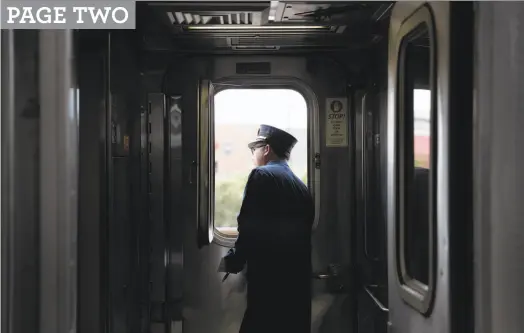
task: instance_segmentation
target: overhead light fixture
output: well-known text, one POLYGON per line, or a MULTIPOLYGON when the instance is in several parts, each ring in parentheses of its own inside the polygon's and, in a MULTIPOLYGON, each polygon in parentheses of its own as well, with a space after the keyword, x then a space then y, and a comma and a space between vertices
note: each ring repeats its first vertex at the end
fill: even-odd
POLYGON ((210 25, 204 26, 206 25, 199 26, 198 24, 194 26, 186 26, 185 29, 190 30, 330 30, 330 26, 317 26, 309 25, 301 26, 287 25, 283 26, 271 25, 260 26, 248 25, 210 25))

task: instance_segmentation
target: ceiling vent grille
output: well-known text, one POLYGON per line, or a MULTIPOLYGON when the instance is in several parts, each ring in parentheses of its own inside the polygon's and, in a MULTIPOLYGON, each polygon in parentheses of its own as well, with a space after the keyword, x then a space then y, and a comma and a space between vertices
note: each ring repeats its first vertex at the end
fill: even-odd
POLYGON ((259 12, 200 12, 187 13, 189 12, 168 11, 167 15, 171 23, 175 25, 260 25, 262 14, 259 12))
POLYGON ((234 37, 229 39, 229 43, 233 46, 249 46, 270 45, 277 45, 283 42, 282 38, 266 37, 234 37))
POLYGON ((313 45, 321 47, 327 45, 336 45, 336 36, 320 38, 310 38, 306 37, 298 38, 292 36, 282 37, 277 38, 273 37, 235 37, 227 38, 228 45, 234 49, 241 49, 256 48, 265 49, 287 47, 303 47, 313 45))

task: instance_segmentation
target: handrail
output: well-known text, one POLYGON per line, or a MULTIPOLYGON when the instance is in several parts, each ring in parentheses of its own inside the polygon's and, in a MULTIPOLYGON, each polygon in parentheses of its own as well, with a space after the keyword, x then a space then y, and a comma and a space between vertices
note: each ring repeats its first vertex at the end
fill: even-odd
POLYGON ((370 131, 368 127, 369 127, 370 119, 368 119, 369 114, 368 114, 366 105, 367 99, 367 93, 362 98, 362 162, 362 173, 365 175, 362 180, 363 215, 363 229, 364 235, 363 240, 364 244, 364 255, 368 260, 376 262, 381 258, 372 256, 369 252, 368 247, 368 192, 369 194, 368 187, 369 187, 367 173, 363 170, 367 170, 369 154, 368 149, 369 140, 368 138, 371 134, 371 141, 373 138, 373 131, 370 131))
POLYGON ((364 289, 381 311, 385 312, 389 312, 389 309, 384 306, 372 292, 368 287, 369 286, 364 286, 364 289))

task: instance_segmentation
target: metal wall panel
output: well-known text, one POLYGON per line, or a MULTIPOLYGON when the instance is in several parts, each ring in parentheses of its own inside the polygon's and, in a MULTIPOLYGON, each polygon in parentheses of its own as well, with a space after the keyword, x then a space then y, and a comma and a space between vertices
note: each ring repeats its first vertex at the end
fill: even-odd
POLYGON ((139 71, 132 31, 80 31, 80 53, 79 66, 81 119, 80 124, 80 213, 79 254, 81 258, 79 269, 79 330, 89 332, 108 329, 114 332, 143 332, 142 320, 147 317, 148 302, 141 299, 141 293, 146 293, 150 282, 146 276, 148 263, 142 254, 150 249, 144 246, 141 227, 145 225, 142 218, 145 210, 145 201, 141 194, 141 159, 140 98, 139 71))
POLYGON ((141 252, 149 252, 148 248, 140 246, 140 239, 147 236, 139 231, 140 226, 147 223, 147 219, 140 219, 141 212, 146 209, 146 202, 139 200, 140 196, 140 149, 133 141, 140 141, 140 134, 134 124, 140 124, 140 105, 141 99, 139 63, 136 50, 135 31, 111 31, 110 40, 109 74, 110 102, 109 107, 111 158, 111 175, 109 184, 110 202, 109 200, 110 213, 108 223, 108 260, 110 316, 110 330, 115 333, 140 332, 142 308, 148 306, 139 301, 141 291, 149 288, 149 282, 135 272, 147 271, 149 264, 140 260, 141 252))
MULTIPOLYGON (((163 194, 164 209, 162 213, 164 217, 162 221, 156 220, 150 222, 158 224, 158 228, 163 232, 160 240, 152 239, 147 233, 148 241, 160 241, 163 247, 156 250, 162 257, 158 259, 153 258, 148 252, 147 261, 154 260, 158 269, 158 281, 153 280, 148 274, 148 279, 157 290, 158 295, 165 303, 155 309, 157 323, 148 323, 147 331, 156 332, 165 332, 166 328, 175 326, 167 320, 170 318, 174 321, 181 318, 181 281, 183 272, 182 249, 182 241, 174 242, 170 239, 179 239, 182 234, 180 230, 182 224, 178 222, 180 218, 181 205, 180 201, 183 194, 178 185, 181 181, 181 146, 182 142, 181 129, 181 106, 179 98, 173 98, 160 92, 163 78, 147 71, 149 66, 145 66, 142 84, 145 95, 144 110, 142 116, 142 164, 143 186, 148 192, 150 179, 163 183, 164 190, 163 194), (157 121, 155 125, 151 125, 163 138, 157 137, 156 147, 151 147, 152 151, 163 151, 163 156, 156 159, 156 163, 163 163, 162 166, 157 165, 156 170, 163 169, 165 173, 150 178, 149 171, 153 166, 150 162, 148 153, 150 140, 149 133, 150 114, 146 111, 149 109, 157 111, 156 117, 157 121), (175 283, 165 285, 166 277, 174 277, 175 283), (159 85, 151 85, 151 77, 158 78, 159 85), (156 105, 148 106, 150 101, 157 101, 156 105), (167 126, 170 121, 172 126, 167 126), (169 151, 165 149, 171 147, 169 151), (163 292, 160 296, 161 288, 163 292)), ((142 232, 147 232, 145 225, 142 232)), ((156 189, 160 186, 152 184, 156 189)), ((149 292, 145 291, 148 298, 149 292)))
POLYGON ((388 220, 389 302, 391 329, 396 332, 459 332, 472 331, 473 316, 472 309, 477 302, 473 302, 472 249, 473 220, 472 215, 472 175, 473 166, 471 158, 473 121, 472 56, 473 6, 471 2, 458 3, 428 2, 399 3, 393 9, 390 30, 388 88, 388 140, 387 144, 388 168, 387 180, 388 220), (399 221, 396 198, 400 188, 397 184, 398 152, 398 115, 397 105, 400 88, 398 83, 400 44, 403 38, 418 24, 428 19, 434 32, 434 40, 431 45, 434 50, 434 77, 435 83, 432 94, 435 98, 433 105, 435 126, 432 133, 435 154, 436 173, 434 195, 434 224, 429 244, 434 246, 433 265, 428 268, 435 284, 429 283, 433 299, 426 303, 410 296, 409 287, 400 281, 397 254, 403 244, 397 240, 399 221))
POLYGON ((77 223, 78 213, 77 209, 78 177, 78 92, 76 80, 76 72, 73 34, 71 30, 45 30, 39 32, 40 105, 41 109, 40 138, 40 205, 39 236, 40 280, 39 307, 40 311, 38 333, 68 333, 76 330, 77 278, 77 223))
POLYGON ((15 212, 14 206, 15 202, 14 189, 16 184, 14 176, 14 151, 15 95, 15 68, 14 64, 15 60, 14 35, 14 30, 1 30, 1 44, 1 92, 2 96, 1 103, 1 185, 1 274, 2 281, 1 298, 1 328, 2 332, 10 333, 14 331, 11 329, 13 320, 13 286, 16 281, 14 274, 13 264, 13 239, 15 212))
POLYGON ((381 133, 378 125, 380 121, 380 95, 377 88, 371 87, 366 91, 358 92, 356 96, 356 154, 357 196, 356 207, 357 217, 356 236, 359 283, 358 296, 358 332, 386 333, 388 316, 387 301, 387 263, 386 240, 386 222, 381 203, 380 163, 381 133))
POLYGON ((438 332, 450 330, 450 319, 448 314, 449 302, 449 248, 445 245, 449 242, 448 221, 448 167, 449 157, 447 148, 449 144, 448 140, 449 84, 447 70, 449 63, 449 4, 436 2, 426 5, 421 2, 397 3, 393 9, 390 25, 388 91, 388 173, 387 177, 388 251, 388 272, 390 321, 395 332, 438 332), (435 121, 438 125, 438 150, 434 152, 435 156, 438 182, 434 193, 438 194, 435 206, 438 216, 433 222, 432 229, 437 237, 433 237, 436 250, 432 254, 435 269, 432 270, 434 281, 432 288, 436 292, 427 294, 426 299, 432 299, 434 306, 427 317, 406 303, 406 299, 414 300, 418 297, 410 297, 400 283, 397 266, 397 249, 404 245, 398 244, 397 237, 398 219, 396 199, 398 194, 397 177, 397 138, 398 126, 397 119, 398 74, 399 44, 407 32, 407 26, 415 25, 428 18, 434 27, 436 44, 435 75, 438 81, 432 94, 436 95, 438 100, 435 121))
POLYGON ((74 33, 68 30, 56 31, 23 30, 19 31, 3 31, 2 78, 10 87, 2 86, 2 93, 6 98, 2 105, 3 143, 2 169, 3 185, 9 185, 7 192, 3 192, 2 205, 2 233, 7 246, 7 263, 2 268, 9 272, 8 279, 2 281, 8 292, 2 295, 3 311, 2 330, 8 332, 36 331, 41 332, 70 332, 76 330, 77 225, 78 117, 78 92, 75 71, 74 33), (7 176, 10 182, 5 182, 7 176))
POLYGON ((521 201, 524 196, 524 157, 522 148, 524 144, 524 114, 523 110, 524 98, 523 89, 524 83, 524 5, 519 2, 509 3, 484 2, 476 4, 475 61, 476 76, 475 80, 474 163, 475 167, 474 178, 475 286, 475 332, 482 333, 509 332, 524 332, 524 318, 521 313, 524 306, 524 253, 522 246, 524 239, 523 226, 524 206, 521 201))
POLYGON ((166 178, 165 157, 166 149, 164 133, 164 122, 166 111, 166 100, 164 94, 156 93, 148 94, 148 159, 150 167, 149 172, 149 218, 147 223, 150 225, 150 274, 149 276, 151 284, 150 290, 151 312, 153 322, 163 322, 163 309, 166 299, 166 292, 165 288, 166 278, 165 262, 166 258, 166 237, 164 209, 165 204, 165 188, 168 183, 166 178))
POLYGON ((183 251, 183 225, 175 223, 184 210, 183 202, 184 194, 181 190, 183 183, 182 129, 183 119, 182 96, 168 96, 168 109, 166 127, 166 133, 169 138, 169 169, 168 177, 170 186, 169 189, 168 217, 167 231, 169 238, 168 250, 169 252, 169 257, 167 269, 168 283, 166 287, 168 300, 170 304, 170 312, 172 320, 178 322, 174 328, 180 328, 182 319, 183 299, 183 272, 184 268, 183 251))
POLYGON ((181 98, 176 96, 170 96, 160 93, 148 93, 148 108, 144 118, 145 142, 144 160, 147 167, 143 172, 147 185, 147 192, 148 218, 146 223, 149 227, 148 234, 149 254, 148 258, 149 266, 148 275, 149 285, 148 292, 150 307, 149 313, 150 319, 150 329, 155 332, 160 331, 171 331, 172 321, 180 321, 182 316, 182 301, 183 297, 182 282, 183 274, 182 239, 181 224, 177 224, 182 208, 181 176, 182 158, 182 122, 181 98), (171 283, 166 283, 168 278, 171 283))
POLYGON ((107 96, 108 84, 107 80, 109 43, 107 32, 100 32, 94 36, 88 31, 81 31, 79 38, 79 51, 78 74, 80 93, 79 171, 79 210, 78 243, 78 333, 102 332, 106 329, 107 319, 107 306, 108 282, 104 264, 107 253, 107 219, 106 210, 108 178, 107 159, 107 140, 109 136, 107 130, 107 96))
POLYGON ((40 172, 39 149, 40 118, 38 79, 39 75, 39 60, 38 56, 39 40, 38 32, 33 30, 13 31, 4 30, 2 34, 2 241, 2 330, 13 332, 38 329, 38 302, 37 298, 39 291, 38 273, 40 259, 38 255, 39 219, 39 190, 40 172))
POLYGON ((36 302, 26 301, 29 297, 35 297, 38 293, 38 271, 39 267, 38 248, 39 227, 40 171, 41 162, 39 160, 42 144, 39 139, 41 131, 41 125, 39 95, 39 70, 40 66, 38 54, 39 48, 39 36, 38 31, 15 31, 15 152, 15 196, 16 200, 15 205, 15 264, 14 268, 17 275, 14 299, 14 306, 19 309, 24 309, 17 317, 15 330, 31 330, 36 328, 37 322, 38 308, 36 302), (33 323, 30 319, 37 320, 33 323))

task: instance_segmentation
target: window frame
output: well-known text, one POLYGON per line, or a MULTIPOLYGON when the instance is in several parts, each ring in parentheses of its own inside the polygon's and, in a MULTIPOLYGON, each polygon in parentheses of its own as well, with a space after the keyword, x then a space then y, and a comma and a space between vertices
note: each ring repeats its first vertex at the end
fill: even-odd
POLYGON ((435 29, 432 11, 427 5, 422 5, 413 15, 403 22, 399 32, 400 37, 396 47, 398 60, 397 65, 395 124, 397 128, 395 138, 395 169, 394 173, 395 199, 395 269, 397 285, 401 296, 404 301, 423 315, 427 316, 431 313, 436 287, 436 267, 437 259, 436 242, 437 220, 437 199, 438 131, 437 84, 437 64, 436 59, 437 50, 435 29), (428 223, 429 239, 429 261, 428 284, 426 285, 410 276, 407 271, 406 260, 405 232, 406 222, 404 215, 405 207, 404 198, 406 194, 404 183, 405 171, 404 165, 405 161, 405 104, 406 93, 405 88, 406 70, 405 61, 408 42, 420 34, 420 28, 423 24, 426 28, 429 38, 430 49, 429 82, 429 88, 431 92, 430 131, 430 148, 429 203, 428 207, 429 213, 428 223))
MULTIPOLYGON (((210 147, 214 147, 215 140, 214 131, 214 96, 222 91, 232 89, 286 89, 295 91, 303 97, 306 103, 307 109, 307 130, 308 134, 307 151, 308 160, 307 167, 307 182, 308 188, 313 197, 315 205, 315 217, 313 225, 313 230, 317 227, 319 219, 320 201, 320 168, 317 168, 315 162, 315 155, 320 153, 319 118, 319 108, 317 96, 307 83, 297 78, 291 77, 279 77, 263 78, 250 76, 240 78, 232 77, 213 81, 212 86, 213 86, 210 106, 213 117, 212 142, 210 147)), ((212 186, 209 187, 210 193, 210 199, 213 203, 213 208, 210 219, 213 225, 212 229, 214 234, 213 243, 225 247, 234 247, 238 233, 234 235, 227 235, 219 231, 215 226, 214 216, 215 188, 214 180, 212 186)))

